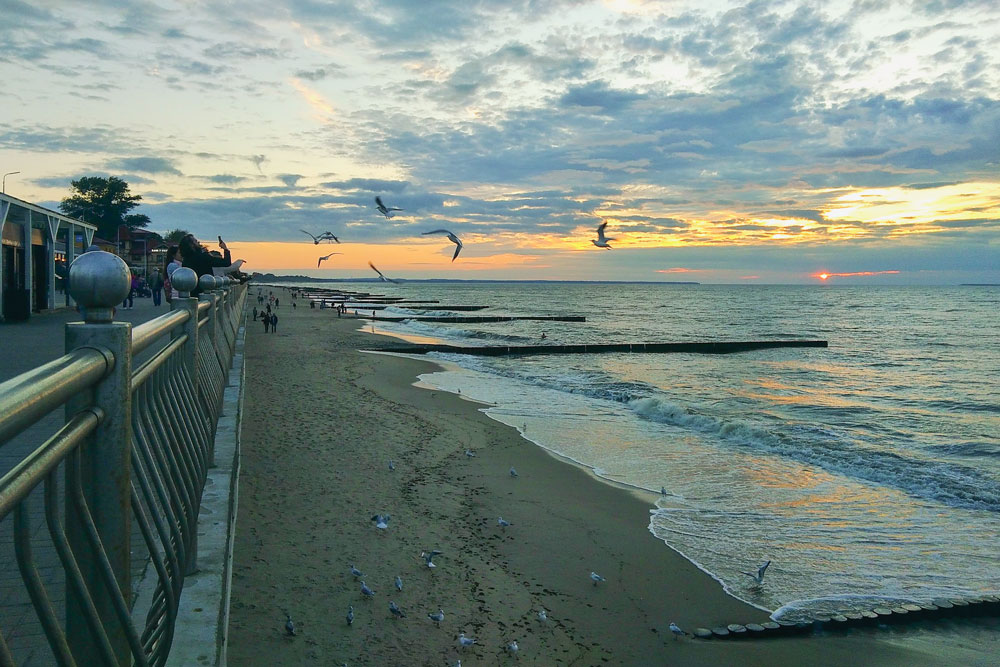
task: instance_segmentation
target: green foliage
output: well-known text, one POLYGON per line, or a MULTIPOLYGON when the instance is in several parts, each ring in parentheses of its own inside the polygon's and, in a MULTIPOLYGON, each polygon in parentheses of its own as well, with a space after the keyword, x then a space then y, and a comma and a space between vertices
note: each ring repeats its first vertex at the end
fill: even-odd
POLYGON ((144 227, 151 221, 144 214, 128 214, 132 209, 139 205, 142 196, 130 194, 128 183, 117 177, 83 177, 70 183, 74 194, 62 200, 59 207, 63 214, 97 225, 97 236, 110 240, 115 239, 118 226, 124 224, 131 228, 144 227))
POLYGON ((163 237, 166 242, 175 244, 179 242, 182 238, 190 233, 186 230, 178 228, 170 231, 163 237))

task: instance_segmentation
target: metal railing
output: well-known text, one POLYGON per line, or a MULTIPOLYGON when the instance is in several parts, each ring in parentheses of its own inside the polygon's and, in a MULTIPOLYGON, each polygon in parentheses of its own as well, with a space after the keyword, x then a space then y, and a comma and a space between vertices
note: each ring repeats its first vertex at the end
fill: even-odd
MULTIPOLYGON (((58 665, 163 665, 169 653, 184 576, 196 570, 197 521, 208 468, 213 464, 214 435, 246 297, 245 286, 180 269, 171 276, 182 297, 173 300, 171 312, 138 326, 113 321, 113 307, 128 290, 127 266, 109 253, 95 252, 82 254, 71 267, 69 285, 86 321, 66 324, 66 356, 0 384, 0 447, 47 414, 64 405, 66 423, 0 479, 0 523, 12 520, 15 557, 35 618, 21 619, 21 624, 37 622, 58 665), (139 604, 132 588, 133 559, 146 559, 156 582, 139 604), (55 583, 41 572, 53 569, 53 563, 41 565, 36 550, 56 553, 63 578, 55 583), (43 503, 49 546, 39 525, 38 503, 43 503), (204 292, 197 299, 187 296, 198 284, 204 292), (132 360, 143 351, 149 356, 140 364, 132 360), (132 540, 133 527, 142 537, 132 540)), ((16 664, 7 642, 0 631, 0 667, 16 664)))

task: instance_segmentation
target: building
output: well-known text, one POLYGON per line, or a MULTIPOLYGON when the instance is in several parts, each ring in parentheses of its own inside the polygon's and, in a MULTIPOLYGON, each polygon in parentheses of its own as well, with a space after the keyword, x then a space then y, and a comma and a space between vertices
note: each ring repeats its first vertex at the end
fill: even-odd
POLYGON ((97 228, 93 225, 5 194, 0 194, 0 237, 2 244, 0 255, 0 321, 7 322, 26 320, 31 313, 72 305, 71 300, 65 288, 69 264, 91 244, 97 228))

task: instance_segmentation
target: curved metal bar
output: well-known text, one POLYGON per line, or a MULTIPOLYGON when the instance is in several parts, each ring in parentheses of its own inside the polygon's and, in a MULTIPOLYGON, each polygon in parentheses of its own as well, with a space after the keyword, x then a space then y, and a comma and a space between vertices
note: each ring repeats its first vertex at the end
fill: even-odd
POLYGON ((104 411, 96 407, 81 412, 76 415, 47 440, 0 479, 0 520, 4 517, 40 483, 44 480, 47 474, 58 466, 74 448, 82 442, 97 428, 104 416, 104 411))
POLYGON ((199 329, 203 327, 209 323, 209 317, 205 317, 207 318, 199 319, 198 325, 199 329))
POLYGON ((132 333, 132 351, 134 355, 149 347, 155 340, 169 332, 189 319, 190 312, 182 309, 168 313, 148 321, 133 328, 132 333))
POLYGON ((199 315, 200 315, 211 307, 211 303, 208 301, 200 301, 198 305, 198 311, 199 315))
MULTIPOLYGON (((188 340, 187 334, 184 334, 175 339, 149 359, 133 372, 131 382, 131 386, 133 391, 140 386, 161 366, 168 360, 170 356, 188 340)), ((178 311, 186 314, 188 311, 178 311)))
POLYGON ((109 350, 93 347, 83 347, 75 350, 55 360, 0 384, 0 446, 45 415, 60 406, 77 393, 94 385, 107 375, 114 368, 114 356, 109 350))

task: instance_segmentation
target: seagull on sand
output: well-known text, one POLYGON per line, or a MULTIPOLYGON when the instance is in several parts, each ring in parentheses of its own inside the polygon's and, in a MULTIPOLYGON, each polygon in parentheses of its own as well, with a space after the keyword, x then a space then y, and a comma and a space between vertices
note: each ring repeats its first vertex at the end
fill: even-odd
POLYGON ((286 620, 285 629, 287 636, 296 636, 296 632, 295 625, 290 616, 286 611, 286 620))
POLYGON ((390 515, 388 514, 385 515, 377 514, 370 519, 375 522, 376 528, 384 530, 388 527, 388 523, 390 519, 390 515))
POLYGON ((352 626, 354 619, 354 610, 352 605, 349 605, 348 611, 346 616, 347 624, 352 626))
POLYGON ((771 562, 770 559, 758 567, 756 574, 749 572, 740 572, 750 577, 755 581, 758 586, 762 584, 765 572, 771 562))
POLYGON ((472 645, 476 643, 475 639, 470 637, 466 637, 464 632, 459 634, 458 638, 458 642, 459 646, 464 648, 472 645))
POLYGON ((397 283, 397 281, 393 279, 387 278, 382 272, 377 269, 371 261, 369 261, 369 265, 379 276, 382 281, 385 282, 397 283))
POLYGON ((389 605, 389 609, 392 614, 398 618, 405 618, 406 615, 400 607, 398 607, 394 601, 390 601, 389 605))
POLYGON ((361 590, 362 594, 369 598, 374 596, 375 592, 367 586, 366 581, 361 581, 361 590))
POLYGON ((476 455, 473 451, 469 449, 465 449, 465 456, 469 458, 475 457, 476 455))
POLYGON ((363 576, 364 576, 363 573, 352 564, 350 567, 350 571, 352 575, 356 578, 363 576))
POLYGON ((605 236, 605 229, 608 223, 605 221, 598 226, 597 231, 598 238, 591 241, 595 246, 607 249, 613 248, 607 243, 616 239, 605 236))
POLYGON ((397 575, 394 580, 394 584, 396 588, 399 592, 403 590, 403 583, 401 577, 397 575))
POLYGON ((438 229, 430 231, 424 232, 421 235, 438 234, 446 234, 449 240, 457 245, 453 256, 452 261, 456 259, 463 247, 463 243, 455 234, 448 230, 444 229, 438 229))
POLYGON ((600 582, 606 581, 605 577, 602 576, 592 571, 589 576, 593 582, 593 585, 596 586, 600 582))
POLYGON ((343 254, 338 252, 334 252, 329 254, 328 255, 319 257, 317 263, 317 268, 319 268, 322 262, 325 261, 334 255, 339 254, 343 254))
POLYGON ((502 518, 502 517, 503 516, 499 517, 497 521, 498 525, 500 528, 504 528, 510 526, 511 524, 510 522, 502 518))
POLYGON ((394 216, 393 211, 401 211, 405 209, 394 207, 386 207, 383 203, 380 196, 375 197, 376 206, 377 210, 388 219, 394 216))
POLYGON ((507 651, 516 657, 519 648, 516 640, 512 640, 506 647, 507 651))
POLYGON ((537 616, 539 621, 544 623, 548 621, 547 613, 545 609, 541 609, 538 613, 537 616))
POLYGON ((426 615, 434 622, 439 625, 444 619, 444 614, 443 610, 439 608, 438 612, 433 614, 429 613, 426 615))
POLYGON ((437 550, 433 550, 429 552, 421 552, 421 557, 424 558, 426 566, 429 568, 435 568, 436 566, 433 562, 433 558, 438 555, 442 555, 442 552, 437 550))
POLYGON ((670 622, 669 627, 670 631, 674 634, 675 641, 679 636, 683 636, 686 634, 675 622, 670 622))
POLYGON ((390 471, 394 471, 395 469, 395 464, 393 460, 389 459, 388 463, 388 467, 390 471))
POLYGON ((314 244, 317 245, 322 241, 327 240, 332 240, 336 242, 336 243, 340 243, 339 239, 330 232, 328 231, 322 232, 320 235, 316 236, 305 230, 299 230, 301 231, 309 236, 314 240, 314 244))
POLYGON ((667 494, 667 492, 664 486, 661 486, 661 492, 660 490, 661 495, 666 496, 667 494))
POLYGON ((513 466, 511 466, 509 472, 510 476, 514 478, 518 478, 518 474, 517 472, 513 466))

